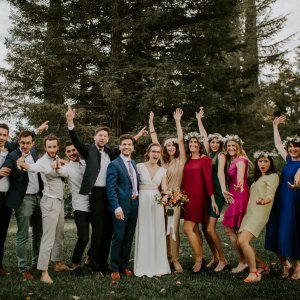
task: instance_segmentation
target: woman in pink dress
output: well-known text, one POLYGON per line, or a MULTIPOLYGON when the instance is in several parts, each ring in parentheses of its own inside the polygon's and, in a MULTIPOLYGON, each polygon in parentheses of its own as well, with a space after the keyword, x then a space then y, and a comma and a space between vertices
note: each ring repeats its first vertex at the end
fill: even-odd
POLYGON ((238 260, 238 265, 230 271, 233 273, 239 273, 245 270, 248 266, 242 251, 237 242, 238 236, 238 231, 246 211, 249 198, 249 191, 247 183, 248 171, 248 165, 249 161, 245 152, 242 147, 243 141, 236 135, 226 135, 224 139, 223 139, 226 152, 227 152, 227 172, 229 191, 226 191, 225 181, 224 178, 219 178, 223 194, 226 201, 229 205, 224 214, 223 222, 222 223, 225 228, 226 235, 229 236, 231 242, 236 252, 238 260))
POLYGON ((188 149, 187 154, 188 160, 184 168, 182 186, 184 191, 188 197, 189 201, 185 206, 183 230, 188 239, 194 253, 194 265, 192 269, 192 273, 199 273, 205 266, 203 258, 203 239, 198 224, 206 224, 208 221, 208 208, 211 200, 214 211, 218 214, 218 208, 215 202, 212 175, 212 163, 210 158, 203 154, 204 147, 203 146, 203 139, 198 132, 192 132, 185 136, 185 140, 187 143, 188 149))

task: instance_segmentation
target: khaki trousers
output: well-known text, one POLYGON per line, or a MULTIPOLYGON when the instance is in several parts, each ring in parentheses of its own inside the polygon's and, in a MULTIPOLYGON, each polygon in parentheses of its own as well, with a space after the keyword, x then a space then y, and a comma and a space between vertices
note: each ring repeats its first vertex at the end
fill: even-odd
POLYGON ((41 241, 39 256, 38 261, 37 269, 42 270, 48 270, 49 261, 51 255, 51 261, 55 262, 62 261, 63 242, 64 234, 64 201, 54 198, 43 196, 40 203, 41 207, 42 217, 43 233, 41 241))

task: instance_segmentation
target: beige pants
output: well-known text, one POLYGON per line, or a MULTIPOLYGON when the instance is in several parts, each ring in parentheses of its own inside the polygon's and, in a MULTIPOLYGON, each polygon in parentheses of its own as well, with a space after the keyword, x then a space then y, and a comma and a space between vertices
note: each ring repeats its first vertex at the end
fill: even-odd
POLYGON ((174 221, 174 233, 176 238, 176 242, 172 237, 172 232, 166 237, 167 239, 167 248, 168 258, 170 262, 178 262, 179 258, 180 238, 179 234, 180 214, 180 208, 175 207, 174 210, 174 217, 173 215, 174 221))
POLYGON ((52 262, 61 261, 62 259, 63 242, 64 234, 64 201, 54 198, 43 196, 40 203, 42 215, 43 234, 41 241, 38 262, 37 269, 42 270, 48 270, 49 260, 50 262, 50 254, 52 262))

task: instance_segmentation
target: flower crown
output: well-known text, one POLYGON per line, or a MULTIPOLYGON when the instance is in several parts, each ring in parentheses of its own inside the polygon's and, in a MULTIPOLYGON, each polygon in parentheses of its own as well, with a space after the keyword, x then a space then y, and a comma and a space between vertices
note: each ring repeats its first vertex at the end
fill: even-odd
POLYGON ((222 141, 224 144, 228 142, 229 141, 234 141, 242 146, 244 143, 242 139, 237 135, 231 135, 227 134, 226 136, 222 138, 222 141))
POLYGON ((198 142, 202 144, 204 143, 204 137, 202 136, 197 132, 191 132, 189 133, 184 136, 184 140, 187 142, 188 141, 192 138, 198 139, 197 140, 198 142))
POLYGON ((208 139, 209 142, 213 140, 214 139, 216 139, 220 142, 222 142, 223 138, 221 134, 215 133, 213 134, 209 134, 207 139, 208 139))
POLYGON ((261 157, 271 157, 273 158, 278 156, 279 155, 275 152, 273 151, 271 152, 259 150, 257 151, 253 154, 253 156, 256 160, 257 159, 261 157))
POLYGON ((283 142, 283 146, 286 148, 287 147, 289 143, 293 142, 296 143, 300 143, 300 137, 296 135, 295 135, 291 137, 287 137, 285 141, 283 142))
POLYGON ((164 147, 166 147, 169 143, 178 144, 178 139, 176 138, 169 138, 165 140, 164 143, 164 147))

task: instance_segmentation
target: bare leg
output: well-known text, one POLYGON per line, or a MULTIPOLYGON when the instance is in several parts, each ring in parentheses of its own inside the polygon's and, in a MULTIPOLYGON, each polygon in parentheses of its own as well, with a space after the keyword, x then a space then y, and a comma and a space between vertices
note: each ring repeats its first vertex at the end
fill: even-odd
POLYGON ((215 268, 217 265, 219 261, 219 255, 216 248, 213 240, 208 232, 208 225, 209 227, 208 223, 206 226, 203 226, 203 232, 208 245, 211 250, 213 256, 211 260, 206 266, 208 268, 215 268))
POLYGON ((215 271, 220 272, 218 271, 222 271, 227 264, 227 261, 225 257, 223 249, 221 240, 216 230, 217 219, 212 217, 210 217, 208 223, 206 227, 206 232, 213 244, 214 248, 216 254, 213 253, 214 257, 213 260, 218 259, 218 263, 216 266, 215 271))
POLYGON ((246 264, 244 255, 241 249, 238 244, 237 239, 237 234, 234 230, 234 229, 227 227, 225 227, 225 232, 227 236, 229 236, 231 242, 233 247, 234 247, 238 260, 238 264, 237 267, 232 269, 231 272, 234 273, 239 273, 243 271, 247 268, 247 264, 246 264))
POLYGON ((193 222, 189 221, 184 221, 183 230, 188 239, 194 253, 194 256, 195 264, 193 268, 194 272, 196 272, 200 270, 203 256, 203 242, 202 237, 197 224, 193 222))

